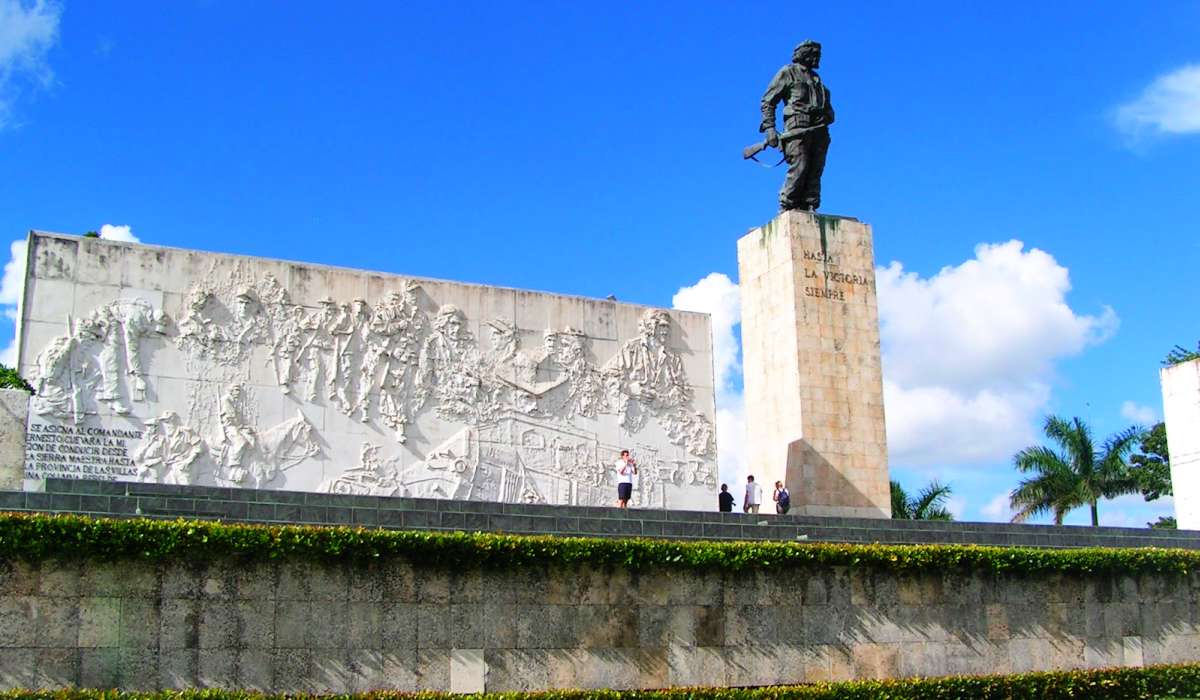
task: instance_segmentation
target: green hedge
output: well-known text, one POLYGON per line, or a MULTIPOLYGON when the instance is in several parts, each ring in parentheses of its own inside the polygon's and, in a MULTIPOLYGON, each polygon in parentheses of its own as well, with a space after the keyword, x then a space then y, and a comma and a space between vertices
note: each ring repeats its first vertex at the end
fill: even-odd
MULTIPOLYGON (((654 691, 554 691, 531 693, 493 693, 469 696, 427 692, 416 694, 378 692, 330 697, 386 700, 390 698, 419 698, 423 700, 444 700, 468 698, 503 700, 899 700, 1043 700, 1142 699, 1200 697, 1200 664, 1137 668, 1035 673, 1000 676, 864 681, 748 689, 688 688, 654 691)), ((299 697, 216 690, 145 693, 69 689, 57 691, 12 691, 0 693, 0 700, 261 700, 266 698, 299 697)))
POLYGON ((453 532, 403 531, 341 527, 248 525, 195 521, 95 519, 83 516, 0 513, 0 557, 35 561, 59 557, 160 560, 238 557, 261 560, 297 557, 344 561, 372 561, 399 556, 428 565, 474 565, 492 569, 540 564, 618 566, 634 569, 670 569, 726 571, 824 566, 867 567, 899 572, 979 571, 997 573, 1187 573, 1200 569, 1200 551, 1150 548, 1125 549, 1097 548, 1063 550, 965 545, 902 545, 771 542, 683 542, 641 539, 576 538, 453 532))

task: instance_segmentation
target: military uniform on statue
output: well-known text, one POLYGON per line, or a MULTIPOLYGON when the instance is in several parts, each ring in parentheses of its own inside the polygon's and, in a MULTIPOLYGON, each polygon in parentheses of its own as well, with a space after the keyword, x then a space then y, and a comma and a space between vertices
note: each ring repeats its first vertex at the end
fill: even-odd
POLYGON ((819 208, 821 199, 821 180, 830 139, 828 127, 835 120, 828 89, 817 74, 821 55, 821 44, 807 40, 795 48, 792 63, 780 69, 769 85, 762 99, 762 122, 759 130, 765 135, 768 146, 781 148, 788 166, 787 176, 780 192, 780 210, 802 209, 814 211, 819 208), (776 130, 776 106, 783 101, 784 133, 780 136, 776 130))

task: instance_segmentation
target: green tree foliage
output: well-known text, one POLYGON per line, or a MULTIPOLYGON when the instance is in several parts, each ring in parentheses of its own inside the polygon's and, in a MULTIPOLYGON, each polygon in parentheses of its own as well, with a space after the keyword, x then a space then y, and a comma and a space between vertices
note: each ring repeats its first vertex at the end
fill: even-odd
POLYGON ((1160 516, 1154 523, 1148 523, 1148 527, 1156 529, 1177 529, 1177 522, 1175 517, 1169 516, 1160 516))
POLYGON ((1136 481, 1139 490, 1147 501, 1152 501, 1164 495, 1173 495, 1166 430, 1165 423, 1160 422, 1139 437, 1139 452, 1130 456, 1131 473, 1136 481))
POLYGON ((945 503, 952 493, 950 486, 941 484, 936 480, 932 481, 914 497, 910 496, 899 482, 892 480, 890 484, 891 489, 892 519, 931 520, 951 521, 955 518, 945 507, 945 503))
POLYGON ((30 393, 34 393, 32 386, 20 376, 16 370, 6 365, 0 364, 0 388, 13 389, 20 389, 30 393))
POLYGON ((83 233, 83 237, 94 238, 99 238, 100 234, 94 231, 89 231, 84 234, 83 233))
POLYGON ((1062 524, 1065 514, 1084 505, 1090 506, 1092 526, 1098 526, 1098 500, 1138 491, 1138 485, 1129 468, 1127 459, 1142 431, 1135 426, 1112 435, 1096 450, 1089 426, 1077 417, 1069 420, 1049 414, 1043 427, 1045 436, 1058 447, 1060 451, 1044 446, 1033 446, 1023 449, 1014 456, 1014 465, 1019 472, 1029 475, 1011 492, 1010 503, 1014 511, 1013 522, 1021 522, 1045 513, 1052 513, 1056 524, 1062 524))
POLYGON ((1185 362, 1196 359, 1200 359, 1200 345, 1199 343, 1196 350, 1191 350, 1178 345, 1171 350, 1162 362, 1163 366, 1170 367, 1185 362))

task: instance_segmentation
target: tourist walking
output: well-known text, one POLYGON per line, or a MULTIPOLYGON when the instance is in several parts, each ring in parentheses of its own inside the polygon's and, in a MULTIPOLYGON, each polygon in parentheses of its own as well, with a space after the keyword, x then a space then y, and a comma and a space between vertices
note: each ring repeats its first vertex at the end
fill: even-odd
POLYGON ((773 499, 776 505, 776 510, 777 514, 786 514, 790 508, 790 495, 782 481, 776 481, 773 495, 773 499))
POLYGON ((732 512, 735 498, 728 492, 728 484, 721 483, 720 492, 718 497, 719 509, 720 512, 732 512))
POLYGON ((633 478, 637 471, 636 461, 631 458, 629 450, 625 449, 620 452, 620 456, 616 463, 618 475, 617 493, 618 491, 617 505, 621 508, 627 508, 633 490, 633 478))
POLYGON ((747 513, 758 513, 761 502, 761 495, 762 491, 760 485, 755 482, 753 475, 748 475, 743 505, 743 511, 747 513))

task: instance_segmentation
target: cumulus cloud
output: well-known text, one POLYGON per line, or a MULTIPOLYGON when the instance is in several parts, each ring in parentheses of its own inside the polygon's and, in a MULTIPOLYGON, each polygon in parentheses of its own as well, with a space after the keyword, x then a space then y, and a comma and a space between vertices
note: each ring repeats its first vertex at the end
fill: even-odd
POLYGON ((1123 418, 1137 424, 1148 426, 1158 422, 1158 415, 1156 410, 1148 406, 1141 405, 1131 401, 1126 401, 1121 404, 1120 413, 1123 418))
POLYGON ((3 276, 0 280, 0 305, 9 306, 16 306, 19 302, 25 275, 27 242, 24 238, 10 242, 10 258, 4 265, 3 276))
MULTIPOLYGON (((15 326, 17 309, 23 289, 26 267, 27 240, 21 239, 10 242, 10 258, 4 265, 3 276, 0 280, 0 306, 7 321, 3 326, 4 330, 13 336, 7 347, 0 351, 0 363, 11 366, 16 364, 16 349, 15 326)), ((101 238, 115 241, 140 242, 139 238, 132 233, 131 226, 103 224, 99 232, 101 238)), ((0 11, 0 19, 4 18, 0 11)))
MULTIPOLYGON (((1047 253, 1015 241, 978 245, 972 259, 943 269, 928 278, 906 271, 899 261, 876 269, 883 355, 885 401, 890 458, 894 464, 945 466, 1007 461, 1015 451, 1037 441, 1036 425, 1049 404, 1056 363, 1110 337, 1120 323, 1109 307, 1093 315, 1082 314, 1068 306, 1069 271, 1047 253)), ((737 482, 745 473, 745 425, 738 332, 740 306, 737 285, 724 274, 712 273, 674 295, 674 307, 713 314, 719 462, 723 478, 737 482)))
MULTIPOLYGON (((1164 496, 1152 502, 1146 502, 1141 494, 1131 494, 1107 500, 1103 500, 1098 503, 1099 520, 1101 526, 1145 528, 1148 523, 1154 522, 1161 516, 1176 516, 1172 497, 1164 496)), ((1080 513, 1088 514, 1087 507, 1079 509, 1080 513)), ((1090 524, 1090 514, 1087 521, 1090 524)))
POLYGON ((952 496, 945 501, 944 507, 953 515, 955 520, 961 520, 966 510, 967 502, 965 498, 956 496, 952 496))
POLYGON ((1150 134, 1163 135, 1200 133, 1200 64, 1189 64, 1154 79, 1135 100, 1119 106, 1115 111, 1115 120, 1118 128, 1130 136, 1136 138, 1150 134))
POLYGON ((35 0, 31 3, 24 0, 0 0, 0 129, 9 124, 12 105, 21 91, 29 86, 44 87, 52 81, 53 75, 47 60, 48 51, 57 43, 61 13, 61 7, 58 3, 45 0, 35 0))
POLYGON ((1010 496, 1009 492, 1003 492, 993 497, 988 503, 981 507, 980 511, 990 522, 1010 522, 1014 512, 1010 506, 1010 496))
POLYGON ((100 238, 109 240, 138 243, 140 239, 132 233, 130 225, 117 225, 105 224, 101 226, 99 233, 100 238))
POLYGON ((676 309, 709 313, 712 319, 714 370, 716 387, 718 466, 724 482, 739 483, 746 473, 745 456, 745 428, 744 405, 741 383, 740 343, 736 329, 740 322, 740 299, 738 287, 726 274, 711 273, 692 285, 681 288, 673 297, 672 304, 676 309))
POLYGON ((7 346, 0 350, 0 363, 11 367, 16 364, 17 347, 14 331, 18 304, 22 293, 25 275, 27 243, 24 239, 13 241, 10 245, 10 258, 4 265, 3 276, 0 280, 0 304, 6 321, 0 322, 13 336, 7 346))
POLYGON ((1108 338, 1118 328, 1116 313, 1106 307, 1097 316, 1075 313, 1064 298, 1070 289, 1069 272, 1047 253, 1037 249, 1026 250, 1019 240, 976 246, 974 258, 925 278, 905 270, 899 261, 877 269, 877 278, 889 449, 892 461, 912 465, 958 464, 1005 459, 1032 440, 1034 419, 1047 407, 1055 362, 1108 338))

